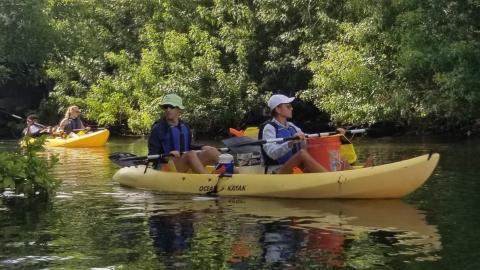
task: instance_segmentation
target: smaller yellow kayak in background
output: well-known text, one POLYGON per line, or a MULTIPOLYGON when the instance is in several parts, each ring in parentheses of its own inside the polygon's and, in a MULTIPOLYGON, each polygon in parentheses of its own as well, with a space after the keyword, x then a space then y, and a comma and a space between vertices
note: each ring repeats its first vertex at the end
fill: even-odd
POLYGON ((78 137, 72 138, 48 138, 45 143, 45 147, 67 147, 71 148, 92 147, 97 147, 104 146, 108 139, 110 134, 108 128, 84 134, 78 137))

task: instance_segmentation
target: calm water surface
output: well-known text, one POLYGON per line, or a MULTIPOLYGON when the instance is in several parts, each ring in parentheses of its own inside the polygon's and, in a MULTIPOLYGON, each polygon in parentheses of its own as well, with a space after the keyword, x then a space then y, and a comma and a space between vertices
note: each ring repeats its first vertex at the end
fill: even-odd
MULTIPOLYGON (((199 196, 164 194, 121 187, 110 179, 117 168, 108 161, 109 153, 122 151, 145 155, 147 142, 143 139, 124 139, 112 138, 106 147, 86 149, 49 149, 47 153, 56 153, 61 158, 53 173, 64 181, 52 204, 26 208, 19 205, 0 205, 0 268, 5 269, 421 269, 480 269, 479 219, 480 187, 478 167, 479 139, 456 142, 445 140, 425 140, 417 138, 361 139, 356 145, 361 161, 369 153, 374 154, 378 164, 409 158, 433 150, 442 154, 439 165, 425 185, 413 194, 402 200, 292 200, 241 198, 217 198, 199 196)), ((0 151, 15 149, 14 141, 0 141, 0 151)))

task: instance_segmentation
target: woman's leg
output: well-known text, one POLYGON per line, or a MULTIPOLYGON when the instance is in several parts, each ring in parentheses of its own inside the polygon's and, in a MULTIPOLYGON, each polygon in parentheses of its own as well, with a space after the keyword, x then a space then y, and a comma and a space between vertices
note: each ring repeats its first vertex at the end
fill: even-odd
POLYGON ((276 173, 283 174, 288 174, 292 173, 294 167, 298 166, 305 172, 325 172, 329 171, 319 163, 305 150, 301 149, 286 162, 276 173))

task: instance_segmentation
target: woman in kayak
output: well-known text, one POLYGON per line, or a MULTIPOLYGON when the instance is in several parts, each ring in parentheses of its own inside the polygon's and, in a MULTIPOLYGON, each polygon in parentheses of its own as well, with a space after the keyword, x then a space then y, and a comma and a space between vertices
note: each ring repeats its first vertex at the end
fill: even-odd
POLYGON ((58 127, 57 132, 57 133, 69 135, 67 136, 72 137, 78 137, 78 135, 74 132, 82 130, 89 131, 90 129, 89 127, 85 127, 83 123, 80 118, 81 111, 78 106, 74 105, 69 107, 68 107, 64 117, 61 121, 58 127))
POLYGON ((26 119, 26 126, 23 131, 23 135, 26 136, 34 137, 38 137, 44 134, 49 134, 50 132, 50 127, 46 127, 38 123, 38 116, 34 114, 30 114, 26 119))
MULTIPOLYGON (((295 136, 299 138, 281 143, 268 143, 263 145, 262 150, 266 172, 282 174, 291 174, 295 166, 298 167, 304 172, 324 172, 329 171, 318 162, 304 149, 305 145, 305 135, 300 128, 287 120, 292 118, 293 109, 291 102, 296 98, 292 97, 288 97, 284 95, 277 94, 270 97, 267 104, 271 111, 273 118, 262 125, 259 134, 259 139, 266 139, 285 138, 295 136)), ((345 133, 345 130, 339 128, 339 132, 345 133)))
MULTIPOLYGON (((164 112, 164 117, 153 124, 148 141, 148 155, 165 154, 170 154, 177 172, 186 172, 190 169, 196 173, 208 173, 204 166, 208 164, 217 163, 220 153, 216 148, 209 146, 192 144, 192 135, 188 125, 179 118, 184 108, 181 98, 175 94, 168 94, 163 99, 161 105, 164 112)), ((159 162, 153 165, 158 168, 159 162)))
MULTIPOLYGON (((266 172, 282 174, 288 174, 292 173, 295 167, 299 167, 304 172, 327 172, 328 170, 312 157, 305 149, 305 141, 306 137, 302 130, 292 123, 287 120, 292 118, 293 110, 291 103, 295 98, 293 97, 288 97, 284 95, 276 94, 269 99, 267 104, 271 111, 273 118, 262 125, 259 134, 259 139, 266 139, 285 138, 295 136, 299 138, 281 143, 268 143, 263 145, 262 152, 266 168, 266 172)), ((343 160, 341 169, 352 169, 346 160, 343 160)), ((365 167, 369 166, 373 166, 373 160, 370 156, 366 162, 365 167)), ((342 134, 345 134, 346 130, 338 127, 337 131, 342 134)))

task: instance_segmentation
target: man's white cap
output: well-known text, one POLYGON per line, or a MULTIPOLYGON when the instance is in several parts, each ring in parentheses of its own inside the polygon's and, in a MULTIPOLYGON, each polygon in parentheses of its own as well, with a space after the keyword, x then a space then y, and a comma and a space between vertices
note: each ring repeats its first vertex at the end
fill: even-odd
POLYGON ((273 110, 279 105, 282 104, 286 103, 290 103, 296 98, 294 97, 288 97, 284 95, 279 94, 275 94, 270 97, 267 104, 270 109, 273 110))

